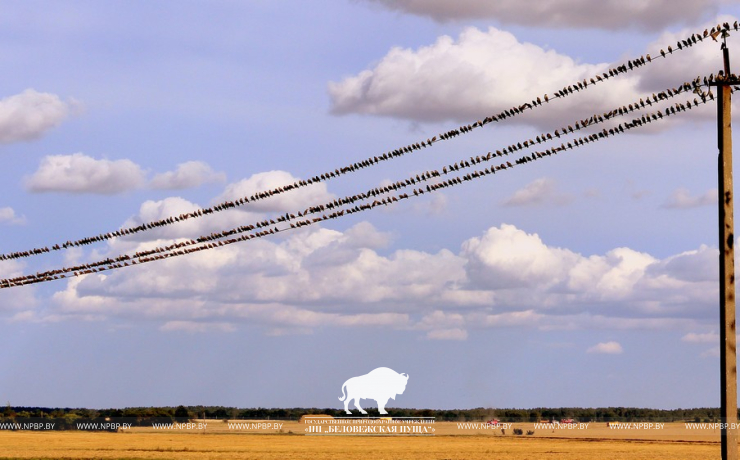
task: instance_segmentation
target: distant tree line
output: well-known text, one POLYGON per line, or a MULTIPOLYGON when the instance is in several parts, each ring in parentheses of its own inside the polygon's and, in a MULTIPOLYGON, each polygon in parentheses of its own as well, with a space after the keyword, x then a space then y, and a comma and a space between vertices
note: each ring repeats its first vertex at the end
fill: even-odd
MULTIPOLYGON (((149 426, 153 423, 181 422, 193 419, 256 420, 299 420, 303 415, 326 414, 337 418, 347 416, 342 409, 326 408, 241 408, 218 406, 138 407, 118 409, 52 408, 40 407, 15 407, 8 405, 0 416, 0 422, 15 422, 27 419, 44 419, 55 423, 55 429, 76 429, 77 422, 84 421, 124 420, 134 426, 149 426)), ((612 421, 629 422, 649 421, 654 422, 715 422, 720 420, 719 408, 700 408, 664 410, 658 409, 619 407, 593 408, 540 408, 526 409, 501 409, 485 408, 444 410, 426 409, 387 408, 390 416, 403 417, 433 417, 438 421, 481 421, 495 418, 503 422, 534 422, 570 419, 580 422, 608 422, 612 421)), ((370 407, 368 417, 379 416, 377 410, 370 407)))

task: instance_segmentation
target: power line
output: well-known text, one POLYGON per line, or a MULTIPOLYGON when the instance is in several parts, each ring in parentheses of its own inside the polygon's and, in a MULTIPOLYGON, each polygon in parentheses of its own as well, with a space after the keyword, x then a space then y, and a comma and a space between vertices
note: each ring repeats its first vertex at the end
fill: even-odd
MULTIPOLYGON (((560 150, 568 149, 579 146, 609 135, 613 135, 654 120, 663 118, 662 111, 634 119, 631 123, 627 123, 608 130, 604 129, 601 133, 591 135, 574 140, 574 144, 570 142, 561 144, 561 148, 549 149, 544 152, 535 152, 531 157, 526 156, 516 160, 517 164, 531 161, 545 155, 549 155, 560 150)), ((298 217, 319 212, 363 200, 418 182, 427 180, 431 178, 440 176, 439 172, 433 170, 432 174, 428 172, 416 176, 416 181, 412 178, 406 180, 406 182, 400 181, 384 189, 372 189, 366 193, 344 198, 325 205, 311 207, 302 213, 298 212, 298 217)), ((251 225, 243 226, 228 231, 216 233, 183 243, 179 243, 163 248, 140 252, 133 255, 133 259, 157 255, 163 252, 206 241, 211 241, 238 233, 246 232, 276 224, 274 220, 267 220, 251 225)), ((488 161, 497 156, 504 154, 499 150, 495 156, 490 152, 482 157, 471 157, 471 163, 464 160, 449 166, 449 171, 455 171, 483 161, 488 161)), ((130 260, 131 256, 121 256, 115 260, 109 259, 92 264, 88 264, 63 270, 64 271, 89 270, 95 267, 107 264, 113 264, 130 260)), ((666 117, 691 108, 691 101, 687 101, 687 104, 676 103, 675 106, 666 109, 666 117)), ((297 218, 292 214, 288 214, 283 218, 278 217, 278 222, 290 221, 297 218)), ((713 100, 713 94, 700 94, 703 103, 708 100, 713 100)), ((273 233, 280 230, 275 228, 263 233, 273 233)), ((495 169, 506 169, 506 164, 502 164, 495 169)), ((415 190, 415 194, 424 193, 423 189, 415 190)), ((700 105, 695 97, 693 102, 694 106, 700 105)), ((27 277, 14 278, 15 281, 21 281, 27 277)), ((443 167, 443 174, 447 174, 447 167, 443 167)), ((463 180, 470 180, 468 176, 463 176, 463 180)), ((690 84, 686 83, 682 87, 689 87, 690 84)), ((407 196, 400 196, 401 200, 407 196)), ((379 204, 388 204, 384 201, 379 204)), ((508 162, 509 167, 514 166, 508 162)), ((43 274, 48 275, 54 271, 43 274)), ((505 150, 507 156, 509 151, 505 150)), ((430 187, 426 186, 428 192, 430 187)), ((477 177, 474 172, 473 177, 477 177)))
POLYGON ((661 49, 659 55, 652 57, 648 54, 627 61, 591 78, 574 83, 554 92, 551 98, 546 94, 520 106, 516 106, 467 125, 445 132, 433 137, 392 150, 382 154, 314 176, 306 180, 298 180, 291 184, 260 192, 231 201, 225 201, 214 206, 142 224, 134 227, 124 228, 94 236, 38 248, 4 254, 0 254, 0 261, 24 258, 59 250, 91 244, 150 230, 187 220, 234 208, 302 187, 329 180, 333 178, 375 165, 383 161, 391 160, 430 146, 438 142, 451 139, 493 122, 500 122, 547 103, 552 99, 559 99, 584 90, 591 86, 629 72, 654 61, 659 58, 666 58, 678 52, 691 47, 707 38, 716 39, 716 34, 733 29, 740 30, 740 26, 736 20, 732 26, 726 22, 701 33, 695 33, 685 39, 677 41, 676 50, 671 46, 667 47, 668 53, 661 49))
MULTIPOLYGON (((537 151, 516 160, 514 164, 508 162, 449 179, 426 187, 413 190, 412 194, 400 194, 349 208, 337 210, 327 215, 310 219, 299 220, 288 227, 279 228, 274 221, 265 221, 256 225, 243 226, 208 236, 202 236, 195 240, 176 243, 168 246, 102 260, 97 262, 8 279, 0 279, 0 288, 7 288, 29 284, 33 284, 120 268, 188 254, 278 233, 359 212, 442 189, 460 184, 548 156, 553 155, 629 131, 691 109, 715 99, 711 93, 702 93, 699 99, 695 98, 666 108, 665 112, 659 111, 646 114, 611 129, 606 129, 542 151, 537 151), (227 240, 222 239, 237 234, 243 235, 227 240), (267 228, 256 233, 247 233, 256 229, 267 228)), ((325 211, 330 204, 310 208, 310 212, 293 215, 280 222, 286 222, 315 213, 325 211)), ((436 171, 419 176, 420 182, 439 177, 460 169, 459 167, 448 169, 444 168, 442 174, 436 171)), ((490 154, 476 157, 472 164, 463 164, 464 169, 480 162, 489 161, 499 155, 490 154)), ((352 204, 357 200, 352 197, 345 197, 341 205, 352 204)), ((397 187, 386 190, 383 194, 397 190, 397 187)))

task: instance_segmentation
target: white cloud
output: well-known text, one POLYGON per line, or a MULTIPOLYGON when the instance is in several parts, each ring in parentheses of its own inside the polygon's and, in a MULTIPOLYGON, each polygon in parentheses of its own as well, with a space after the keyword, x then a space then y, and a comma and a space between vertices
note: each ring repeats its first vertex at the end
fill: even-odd
MULTIPOLYGON (((202 235, 237 227, 265 219, 268 211, 297 212, 315 204, 321 204, 335 199, 334 195, 327 192, 325 184, 318 184, 303 189, 297 193, 290 192, 231 209, 157 228, 144 232, 116 239, 114 252, 131 251, 136 247, 132 242, 149 241, 148 246, 155 246, 181 238, 189 239, 202 235), (299 192, 306 190, 306 195, 299 192)), ((123 227, 135 227, 147 222, 157 221, 170 217, 192 212, 204 206, 178 197, 169 197, 158 201, 150 200, 142 203, 138 213, 124 222, 123 227)), ((227 185, 224 192, 211 201, 218 203, 251 195, 258 191, 270 190, 297 181, 290 173, 282 171, 273 171, 267 173, 257 174, 238 182, 227 185)), ((347 236, 351 241, 364 247, 381 248, 389 244, 391 239, 389 234, 379 232, 371 225, 362 223, 347 230, 347 236)))
MULTIPOLYGON (((584 256, 568 249, 548 246, 540 237, 505 224, 463 242, 457 255, 445 249, 435 253, 400 248, 384 256, 376 251, 386 245, 390 237, 365 221, 343 232, 314 226, 276 238, 264 238, 136 267, 76 278, 68 282, 66 288, 53 295, 54 315, 94 318, 119 317, 127 320, 188 321, 198 323, 259 324, 269 331, 306 333, 318 327, 395 327, 424 334, 429 339, 465 340, 470 328, 522 327, 543 330, 608 329, 651 329, 696 330, 717 298, 716 276, 699 274, 710 259, 716 259, 716 249, 705 247, 661 259, 627 248, 617 248, 600 255, 584 256)), ((182 228, 145 242, 120 237, 109 243, 110 253, 131 252, 182 237, 190 238, 182 228)), ((142 205, 141 216, 154 217, 189 209, 193 204, 181 199, 172 198, 142 205)), ((208 223, 187 223, 196 231, 207 230, 208 223)))
POLYGON ((680 188, 675 190, 662 206, 666 208, 681 209, 694 208, 704 206, 716 206, 718 201, 718 193, 717 189, 711 189, 701 195, 696 196, 692 196, 688 190, 684 188, 680 188))
MULTIPOLYGON (((327 191, 326 183, 321 182, 270 197, 245 206, 245 209, 253 210, 259 212, 269 212, 273 211, 286 212, 293 212, 302 211, 309 206, 323 204, 336 198, 335 196, 327 191)), ((257 192, 271 190, 295 183, 299 179, 284 171, 277 170, 255 174, 246 179, 228 185, 223 193, 213 201, 220 202, 250 196, 257 192)))
POLYGON ((365 0, 371 3, 382 5, 390 9, 416 15, 430 17, 436 21, 494 19, 501 22, 527 26, 562 28, 598 28, 610 30, 633 28, 650 31, 659 30, 671 24, 680 23, 693 23, 703 17, 707 17, 715 13, 722 4, 737 2, 718 0, 654 0, 650 1, 632 0, 603 0, 595 2, 591 0, 547 1, 525 2, 518 0, 481 1, 477 0, 459 0, 452 2, 445 0, 365 0))
MULTIPOLYGON (((550 93, 608 70, 608 64, 581 64, 568 56, 527 43, 520 42, 511 33, 491 27, 486 32, 470 27, 462 32, 457 40, 443 35, 432 45, 417 50, 394 48, 373 68, 338 82, 330 82, 328 87, 332 102, 332 112, 338 114, 357 113, 396 117, 426 122, 452 119, 466 122, 518 106, 546 93, 550 93)), ((633 78, 623 77, 609 81, 608 92, 598 86, 576 96, 551 102, 546 109, 536 110, 516 119, 521 122, 550 126, 557 120, 560 128, 564 120, 574 120, 577 112, 583 117, 622 105, 626 99, 635 99, 637 81, 633 78)))
POLYGON ((190 161, 177 165, 177 170, 158 174, 150 181, 150 187, 156 189, 168 189, 172 190, 198 187, 206 183, 219 182, 223 182, 227 179, 225 173, 217 173, 206 163, 199 161, 190 161))
POLYGON ((37 171, 31 176, 26 179, 26 188, 32 192, 60 192, 106 194, 115 194, 142 187, 145 182, 145 172, 138 165, 127 159, 113 161, 105 159, 98 160, 80 153, 69 155, 53 155, 43 158, 37 171))
POLYGON ((565 280, 570 270, 578 263, 580 256, 566 249, 547 247, 536 234, 531 235, 511 225, 504 224, 499 228, 492 227, 481 237, 471 238, 462 244, 462 256, 466 262, 466 270, 471 281, 477 285, 491 289, 509 290, 525 287, 545 287, 565 280))
MULTIPOLYGON (((221 320, 225 317, 266 323, 273 327, 315 327, 325 324, 346 327, 357 325, 384 325, 407 326, 408 312, 419 308, 420 301, 436 303, 445 298, 445 284, 463 275, 462 263, 449 251, 432 254, 406 250, 397 251, 385 258, 370 248, 385 243, 382 234, 365 222, 343 233, 319 228, 290 234, 284 239, 262 239, 116 272, 103 276, 90 276, 76 279, 54 297, 56 302, 67 313, 99 313, 137 315, 136 302, 141 304, 141 313, 147 316, 158 315, 167 320, 221 320), (191 307, 185 308, 174 299, 184 299, 191 307), (401 304, 408 299, 416 299, 406 307, 401 304)), ((129 240, 130 250, 155 244, 149 241, 136 246, 129 240)), ((112 242, 118 251, 120 242, 112 242)))
MULTIPOLYGON (((116 245, 132 241, 149 241, 160 244, 165 240, 173 240, 179 238, 193 238, 216 231, 243 225, 245 219, 256 219, 256 217, 231 210, 180 222, 124 237, 116 241, 116 245)), ((177 216, 198 210, 202 206, 179 197, 169 197, 162 200, 149 200, 141 204, 138 213, 125 221, 122 227, 135 227, 148 222, 158 221, 173 216, 177 216)), ((134 246, 127 246, 119 249, 130 249, 134 246)))
MULTIPOLYGON (((544 130, 559 128, 584 118, 630 104, 659 91, 676 87, 699 76, 716 72, 719 55, 708 51, 709 44, 700 43, 668 59, 654 59, 651 64, 603 83, 572 94, 568 98, 552 100, 553 92, 604 73, 622 63, 595 63, 581 62, 567 55, 519 40, 511 33, 492 27, 485 31, 468 26, 457 39, 442 35, 433 44, 415 49, 393 48, 370 68, 336 82, 329 82, 328 87, 334 114, 366 114, 406 119, 415 122, 433 122, 451 120, 467 123, 519 106, 545 94, 550 94, 551 102, 512 119, 511 123, 531 125, 544 130)), ((722 16, 709 23, 675 33, 666 33, 646 47, 646 52, 658 57, 661 48, 667 51, 668 44, 677 49, 677 42, 704 28, 716 25, 715 20, 734 22, 734 18, 722 16)), ((674 124, 676 119, 708 120, 716 116, 713 107, 700 106, 674 119, 647 127, 642 130, 660 130, 674 124)), ((660 104, 661 108, 697 97, 691 93, 660 104)), ((740 51, 735 50, 731 57, 740 59, 740 51)), ((652 112, 660 108, 654 105, 646 111, 652 112)))
POLYGON ((33 140, 41 137, 48 131, 62 123, 70 114, 75 103, 62 101, 56 94, 38 92, 33 89, 26 89, 23 93, 4 98, 0 102, 0 143, 7 143, 33 140))
POLYGON ((4 224, 21 225, 26 223, 26 219, 25 216, 20 216, 16 215, 15 211, 10 207, 0 208, 0 224, 4 224))
POLYGON ((147 172, 139 165, 128 159, 114 160, 96 159, 81 153, 68 155, 51 155, 43 158, 36 172, 25 180, 26 188, 32 192, 59 192, 101 194, 115 194, 143 188, 148 186, 154 189, 183 189, 197 187, 206 183, 226 181, 225 173, 215 173, 210 166, 200 161, 192 161, 179 164, 176 170, 158 174, 147 184, 147 172))
POLYGON ((702 245, 699 249, 688 251, 669 257, 650 267, 648 271, 656 276, 660 276, 664 274, 676 280, 694 282, 716 282, 719 278, 719 272, 718 261, 719 253, 717 249, 702 245))
POLYGON ((619 343, 614 341, 599 343, 587 349, 587 353, 604 354, 619 354, 623 353, 623 348, 619 343))
POLYGON ((392 239, 391 235, 388 233, 378 231, 373 225, 367 222, 360 222, 344 232, 344 234, 347 240, 357 247, 361 247, 373 249, 381 249, 387 247, 390 243, 392 239))
POLYGON ((565 205, 573 201, 573 196, 559 191, 555 180, 548 178, 540 178, 528 184, 523 188, 514 192, 510 197, 506 198, 502 203, 506 206, 560 206, 565 205))
POLYGON ((691 332, 683 336, 681 340, 685 342, 692 343, 719 343, 719 334, 714 332, 704 333, 695 333, 691 332))
POLYGON ((466 280, 465 287, 470 290, 476 289, 491 294, 490 305, 500 310, 521 311, 532 310, 534 314, 573 314, 584 312, 609 316, 615 310, 629 316, 642 317, 656 316, 665 318, 701 315, 714 304, 717 294, 716 276, 712 278, 711 259, 716 259, 716 250, 703 246, 697 250, 662 259, 627 248, 617 248, 600 255, 584 256, 567 249, 547 246, 537 234, 529 234, 511 225, 503 224, 498 228, 492 227, 480 237, 471 238, 463 243, 460 255, 465 264, 466 280), (706 273, 696 274, 704 269, 706 273))

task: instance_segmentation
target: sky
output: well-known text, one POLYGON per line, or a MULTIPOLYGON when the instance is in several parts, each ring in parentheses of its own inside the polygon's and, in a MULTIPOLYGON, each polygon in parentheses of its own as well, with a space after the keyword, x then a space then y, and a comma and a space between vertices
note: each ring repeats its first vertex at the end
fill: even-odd
MULTIPOLYGON (((13 406, 108 407, 202 405, 249 407, 340 407, 341 384, 381 366, 410 375, 406 390, 387 406, 426 408, 617 406, 667 408, 719 406, 719 380, 716 109, 713 102, 628 132, 421 196, 289 231, 176 258, 0 291, 0 400, 13 406)), ((709 39, 679 52, 675 42, 740 16, 740 1, 499 1, 387 0, 275 1, 39 2, 23 0, 0 4, 0 65, 7 69, 0 83, 0 252, 7 253, 62 243, 173 216, 294 183, 421 141, 549 94, 551 101, 524 113, 359 171, 213 215, 85 246, 0 263, 0 278, 9 278, 153 248, 299 211, 497 150, 634 102, 722 68, 720 44, 709 39), (653 62, 563 98, 553 99, 555 92, 649 53, 653 62)), ((740 32, 727 38, 732 63, 740 62, 740 32)), ((647 112, 696 97, 689 93, 647 108, 647 112)), ((546 146, 537 146, 501 159, 508 162, 546 146)))

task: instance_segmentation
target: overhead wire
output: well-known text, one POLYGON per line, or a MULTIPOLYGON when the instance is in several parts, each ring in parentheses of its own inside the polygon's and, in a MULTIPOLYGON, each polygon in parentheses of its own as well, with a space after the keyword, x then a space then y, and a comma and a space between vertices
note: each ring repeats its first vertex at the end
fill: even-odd
MULTIPOLYGON (((146 251, 140 251, 132 255, 124 255, 88 264, 48 271, 30 275, 0 280, 0 288, 4 288, 50 281, 109 270, 188 254, 265 236, 343 216, 408 199, 411 195, 406 193, 377 200, 350 208, 334 211, 327 216, 326 213, 319 217, 291 222, 289 227, 279 228, 273 220, 200 237, 196 240, 180 242, 146 251), (265 227, 272 227, 267 230, 244 234, 238 237, 227 240, 223 238, 265 227)), ((643 115, 609 130, 606 129, 542 151, 537 151, 516 160, 514 164, 510 162, 503 163, 427 186, 413 190, 412 195, 418 196, 485 176, 567 150, 572 149, 628 131, 691 109, 714 99, 713 93, 696 92, 700 97, 667 107, 664 112, 659 111, 643 115)), ((444 168, 442 175, 436 170, 418 177, 420 182, 447 174, 499 156, 489 152, 488 155, 479 156, 470 163, 466 161, 460 166, 444 168)), ((309 208, 305 214, 291 215, 279 222, 288 222, 313 213, 326 211, 329 204, 309 208)), ((341 200, 341 205, 351 205, 357 200, 347 197, 341 200)), ((694 86, 689 82, 681 86, 693 87, 695 91, 702 85, 694 86)), ((400 187, 385 188, 384 195, 400 187)), ((404 184, 400 181, 395 184, 404 184)))
POLYGON ((726 22, 678 41, 675 49, 670 45, 667 52, 662 49, 653 58, 649 53, 615 66, 602 73, 556 90, 551 97, 546 94, 531 101, 505 110, 472 123, 402 147, 320 174, 304 180, 299 179, 290 184, 259 192, 233 200, 227 200, 216 205, 138 225, 79 239, 32 249, 0 254, 0 261, 25 258, 73 247, 83 246, 154 229, 180 222, 235 208, 293 190, 329 180, 333 178, 375 165, 381 162, 397 158, 432 145, 443 140, 451 139, 493 122, 500 122, 547 103, 554 99, 561 99, 595 85, 653 62, 659 58, 666 58, 678 52, 689 48, 709 38, 716 40, 718 34, 732 30, 740 30, 740 24, 736 21, 731 25, 726 22))

